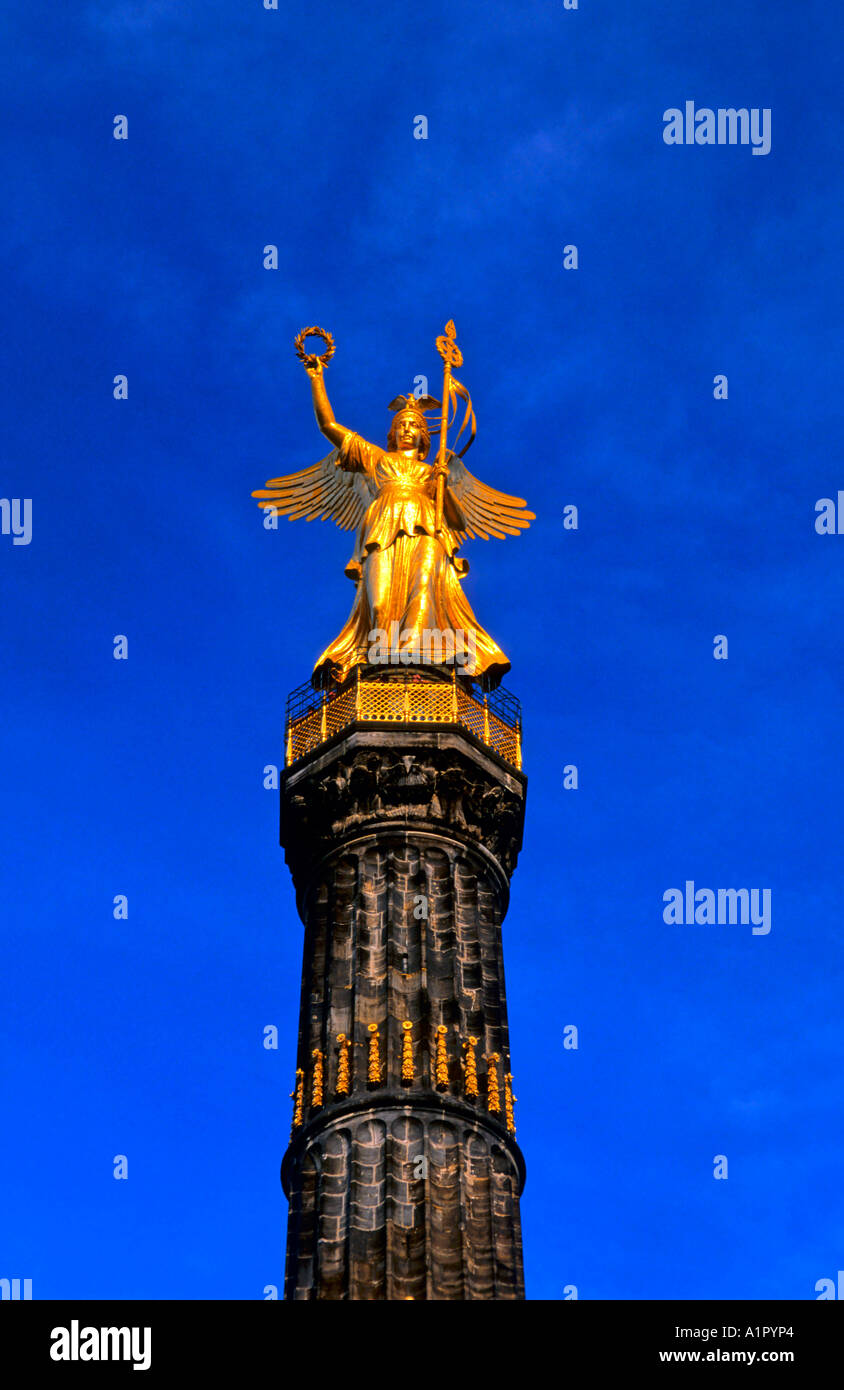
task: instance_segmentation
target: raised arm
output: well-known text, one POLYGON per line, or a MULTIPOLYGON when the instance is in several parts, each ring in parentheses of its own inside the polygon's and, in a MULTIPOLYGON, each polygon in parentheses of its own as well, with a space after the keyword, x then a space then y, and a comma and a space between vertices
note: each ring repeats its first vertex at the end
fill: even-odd
POLYGON ((333 411, 327 396, 323 372, 323 362, 316 356, 307 358, 305 369, 310 379, 315 416, 320 430, 334 446, 339 447, 348 431, 335 421, 333 411))

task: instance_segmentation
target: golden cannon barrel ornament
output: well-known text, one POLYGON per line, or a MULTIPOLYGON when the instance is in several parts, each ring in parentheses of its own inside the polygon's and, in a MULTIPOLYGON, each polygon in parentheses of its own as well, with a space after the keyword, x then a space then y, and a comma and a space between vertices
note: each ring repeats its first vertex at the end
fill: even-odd
POLYGON ((377 1023, 369 1023, 368 1028, 369 1038, 367 1076, 369 1085, 380 1085, 382 1080, 382 1069, 380 1051, 380 1035, 377 1023))
POLYGON ((338 1033, 337 1037, 338 1049, 338 1057, 337 1076, 335 1092, 337 1096, 344 1096, 350 1093, 351 1085, 350 1056, 350 1046, 348 1037, 343 1033, 338 1033))
POLYGON ((402 1024, 402 1054, 401 1077, 402 1084, 410 1085, 414 1080, 413 1060, 412 1021, 406 1019, 402 1024))

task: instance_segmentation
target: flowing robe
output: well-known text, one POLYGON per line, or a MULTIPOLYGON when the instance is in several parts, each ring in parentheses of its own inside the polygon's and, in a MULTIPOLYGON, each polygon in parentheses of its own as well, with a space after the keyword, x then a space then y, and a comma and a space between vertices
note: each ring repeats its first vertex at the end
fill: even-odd
POLYGON ((451 664, 482 681, 485 686, 494 687, 511 667, 507 657, 478 623, 459 583, 468 570, 468 563, 457 555, 465 523, 455 498, 446 485, 442 530, 436 534, 435 484, 432 467, 424 461, 374 446, 352 431, 347 431, 338 452, 336 467, 363 475, 373 498, 358 529, 354 551, 344 570, 357 586, 350 617, 334 642, 321 654, 314 668, 314 682, 322 685, 329 674, 342 681, 358 663, 451 664))

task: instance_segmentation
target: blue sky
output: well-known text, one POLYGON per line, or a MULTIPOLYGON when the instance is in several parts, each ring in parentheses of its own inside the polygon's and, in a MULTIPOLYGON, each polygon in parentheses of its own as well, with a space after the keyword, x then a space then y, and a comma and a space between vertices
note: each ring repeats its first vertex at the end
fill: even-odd
POLYGON ((325 453, 291 339, 306 322, 329 327, 339 344, 327 380, 339 419, 375 440, 386 435, 388 402, 423 372, 437 393, 434 337, 454 317, 480 427, 468 463, 488 483, 525 496, 539 519, 519 540, 470 544, 468 598, 514 664, 506 685, 523 700, 529 820, 504 932, 518 1126, 529 1174, 522 1207, 528 1297, 557 1298, 573 1283, 582 1298, 807 1298, 844 1263, 841 1169, 841 619, 844 538, 815 534, 815 502, 841 488, 840 17, 828 4, 551 3, 390 6, 324 2, 267 13, 259 2, 155 3, 32 5, 3 14, 4 302, 2 496, 33 498, 32 543, 0 536, 4 716, 1 729, 4 952, 0 996, 2 1107, 7 1131, 0 1277, 32 1277, 34 1297, 256 1298, 282 1279, 286 1209, 276 1177, 290 1121, 302 936, 262 768, 281 759, 284 700, 347 617, 347 536, 323 523, 264 532, 250 490, 325 453), (685 103, 771 108, 773 148, 666 146, 662 112, 685 103), (664 924, 662 893, 684 883, 772 889, 772 930, 664 924), (129 400, 111 398, 115 373, 129 376, 129 400), (116 633, 129 636, 129 661, 111 658, 116 633), (111 138, 115 114, 128 115, 129 141, 111 138), (268 1023, 281 1030, 277 1053, 260 1045, 268 1023), (116 1153, 128 1155, 129 1181, 111 1177, 116 1153), (563 766, 578 765, 579 790, 563 790, 563 766), (265 244, 279 246, 279 270, 262 268, 265 244), (728 375, 729 399, 713 400, 714 374, 728 375), (117 893, 129 895, 128 921, 111 917, 117 893), (714 1155, 729 1158, 729 1180, 713 1180, 714 1155), (562 529, 567 503, 579 507, 579 530, 562 529), (724 633, 730 659, 713 660, 713 636, 724 633), (581 1046, 563 1050, 562 1028, 574 1023, 581 1046), (415 115, 428 116, 428 140, 413 140, 415 115), (580 268, 563 269, 563 246, 574 243, 580 268))

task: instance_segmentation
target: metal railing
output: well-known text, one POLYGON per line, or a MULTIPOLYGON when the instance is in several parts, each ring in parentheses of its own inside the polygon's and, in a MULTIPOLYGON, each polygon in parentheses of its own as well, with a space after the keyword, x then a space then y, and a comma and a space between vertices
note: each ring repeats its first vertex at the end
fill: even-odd
POLYGON ((357 667, 353 676, 341 686, 317 691, 308 681, 288 696, 285 735, 285 762, 290 765, 351 724, 377 722, 394 725, 413 724, 455 725, 465 728, 504 759, 521 770, 521 710, 519 700, 502 688, 485 693, 477 683, 452 671, 451 678, 431 672, 357 667))

